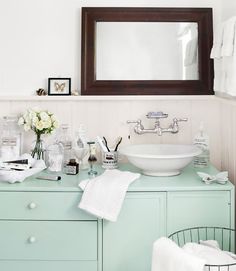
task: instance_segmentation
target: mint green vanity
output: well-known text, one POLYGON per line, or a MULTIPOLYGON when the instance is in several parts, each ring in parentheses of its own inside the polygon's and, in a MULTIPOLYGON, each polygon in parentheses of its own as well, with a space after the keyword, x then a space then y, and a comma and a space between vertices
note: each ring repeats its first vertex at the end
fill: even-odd
MULTIPOLYGON (((5 271, 88 271, 150 271, 151 265, 152 243, 161 236, 165 236, 177 230, 195 226, 217 226, 234 228, 234 187, 230 182, 226 185, 214 184, 206 185, 200 181, 193 168, 189 167, 181 175, 173 177, 153 177, 143 176, 130 186, 121 212, 118 221, 114 223, 100 220, 77 208, 82 192, 78 187, 78 183, 83 179, 87 178, 87 172, 83 172, 76 176, 62 175, 62 182, 57 182, 38 180, 32 177, 21 184, 12 184, 0 183, 0 270, 5 271)), ((135 171, 139 171, 131 166, 124 165, 121 169, 135 171)), ((211 167, 205 171, 214 174, 216 169, 211 167)))

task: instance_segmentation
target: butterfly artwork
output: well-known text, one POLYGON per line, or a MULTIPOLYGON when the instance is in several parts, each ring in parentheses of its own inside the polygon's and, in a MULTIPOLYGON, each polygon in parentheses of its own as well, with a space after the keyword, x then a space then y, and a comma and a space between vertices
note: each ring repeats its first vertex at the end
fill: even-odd
POLYGON ((60 84, 61 83, 56 82, 54 83, 55 91, 59 93, 65 92, 64 91, 66 84, 65 82, 60 84))
POLYGON ((210 175, 206 173, 202 172, 197 172, 198 175, 202 180, 204 182, 207 184, 210 184, 215 182, 221 184, 226 184, 228 181, 228 172, 226 171, 222 172, 221 172, 215 175, 210 175))
POLYGON ((62 78, 58 77, 60 78, 48 78, 48 95, 59 95, 57 96, 71 95, 71 78, 62 78))

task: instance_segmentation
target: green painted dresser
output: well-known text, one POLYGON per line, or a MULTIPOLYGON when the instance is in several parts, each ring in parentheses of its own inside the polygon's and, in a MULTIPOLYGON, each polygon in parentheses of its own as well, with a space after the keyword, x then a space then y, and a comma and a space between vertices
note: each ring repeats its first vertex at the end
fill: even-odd
MULTIPOLYGON (((87 172, 82 172, 77 176, 62 175, 62 181, 58 182, 39 180, 33 177, 20 184, 14 184, 0 183, 0 270, 7 271, 47 271, 51 270, 64 271, 150 271, 151 265, 152 243, 161 236, 165 236, 177 230, 195 226, 211 226, 234 227, 234 186, 230 183, 223 185, 218 184, 204 185, 197 176, 194 168, 188 167, 181 175, 173 177, 153 177, 143 176, 130 186, 117 222, 114 223, 100 220, 88 214, 77 208, 82 193, 77 184, 87 177, 87 172)), ((129 165, 123 165, 120 170, 140 171, 129 165)), ((213 174, 217 172, 215 168, 211 167, 204 171, 213 174)), ((99 173, 103 171, 99 166, 98 168, 99 173)))

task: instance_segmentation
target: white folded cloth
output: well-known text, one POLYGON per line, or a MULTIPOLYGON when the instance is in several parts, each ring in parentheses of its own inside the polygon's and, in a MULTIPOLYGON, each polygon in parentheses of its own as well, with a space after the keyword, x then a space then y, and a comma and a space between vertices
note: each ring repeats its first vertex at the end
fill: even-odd
POLYGON ((6 182, 10 183, 23 182, 26 178, 31 176, 40 172, 46 168, 45 162, 42 160, 37 160, 32 158, 30 154, 24 154, 17 159, 28 159, 28 163, 32 166, 32 168, 27 170, 22 171, 10 170, 3 170, 5 169, 0 170, 0 182, 6 182))
MULTIPOLYGON (((195 256, 205 260, 206 264, 211 265, 222 265, 233 264, 235 263, 235 259, 234 259, 224 251, 220 250, 219 248, 215 248, 208 245, 204 245, 195 243, 188 243, 183 246, 183 250, 193 256, 195 256)), ((229 271, 236 271, 236 266, 232 266, 229 271)), ((227 267, 223 267, 219 270, 224 271, 228 271, 227 267)))
POLYGON ((95 178, 89 180, 85 180, 80 183, 79 186, 84 192, 81 200, 78 207, 98 217, 114 222, 116 221, 120 211, 128 188, 130 184, 140 177, 140 174, 130 172, 122 171, 115 169, 113 170, 107 170, 101 175, 95 178))
POLYGON ((216 28, 216 30, 214 34, 213 47, 211 51, 211 53, 210 57, 213 59, 220 59, 221 57, 221 53, 223 42, 224 25, 224 23, 220 23, 216 28))
POLYGON ((234 53, 234 43, 236 42, 235 39, 236 20, 236 16, 234 16, 227 20, 224 25, 223 36, 223 42, 221 52, 221 56, 223 57, 232 56, 234 53))
POLYGON ((165 237, 162 237, 155 242, 153 246, 152 263, 152 271, 202 271, 204 270, 205 260, 190 254, 186 252, 171 240, 165 237))
POLYGON ((227 94, 232 96, 236 96, 236 75, 235 77, 236 71, 236 28, 235 31, 235 37, 234 48, 234 52, 233 56, 223 58, 223 67, 225 79, 224 82, 224 89, 227 94))
MULTIPOLYGON (((219 243, 215 240, 208 240, 204 241, 200 240, 200 244, 203 245, 207 246, 220 250, 220 248, 219 243)), ((236 254, 233 253, 228 251, 222 251, 225 253, 230 256, 230 257, 234 259, 235 265, 236 263, 236 254)), ((236 265, 235 268, 236 270, 236 265)))

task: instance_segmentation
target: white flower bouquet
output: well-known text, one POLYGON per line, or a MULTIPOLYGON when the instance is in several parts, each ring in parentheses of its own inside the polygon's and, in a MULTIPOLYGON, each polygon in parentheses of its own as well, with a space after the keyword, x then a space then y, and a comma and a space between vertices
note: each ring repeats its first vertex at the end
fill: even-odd
POLYGON ((29 109, 19 118, 18 123, 18 125, 23 126, 23 127, 25 131, 29 131, 31 130, 35 133, 37 137, 34 149, 32 151, 32 157, 35 157, 36 154, 38 159, 44 158, 43 157, 44 152, 42 144, 41 135, 46 134, 51 134, 57 127, 58 129, 58 122, 53 113, 50 112, 46 110, 46 111, 34 109, 29 109))

